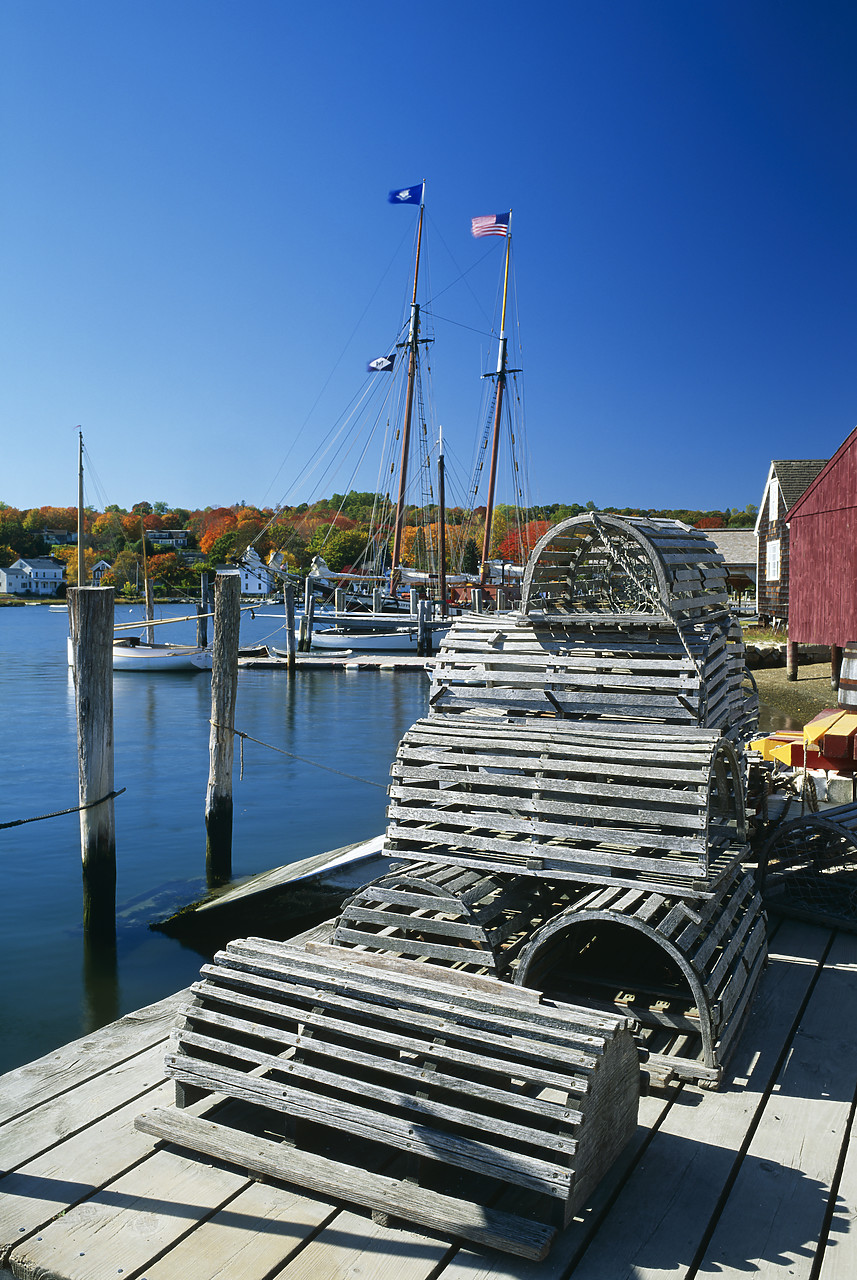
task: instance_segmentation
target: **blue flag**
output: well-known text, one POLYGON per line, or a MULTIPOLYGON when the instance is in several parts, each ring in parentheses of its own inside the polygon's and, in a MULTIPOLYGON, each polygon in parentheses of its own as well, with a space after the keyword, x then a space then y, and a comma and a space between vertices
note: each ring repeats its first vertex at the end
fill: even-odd
POLYGON ((415 204, 420 204, 422 199, 423 183, 408 188, 390 191, 388 197, 389 203, 400 204, 408 203, 415 204))

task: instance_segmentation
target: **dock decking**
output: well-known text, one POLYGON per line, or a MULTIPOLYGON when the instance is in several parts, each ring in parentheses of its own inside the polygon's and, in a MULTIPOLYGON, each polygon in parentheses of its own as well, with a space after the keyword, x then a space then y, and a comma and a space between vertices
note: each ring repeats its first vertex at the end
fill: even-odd
POLYGON ((169 1033, 186 994, 181 992, 0 1078, 0 1261, 17 1280, 234 1280, 334 1280, 359 1277, 382 1280, 600 1280, 762 1275, 841 1280, 857 1276, 857 1145, 850 1151, 857 1080, 857 936, 788 920, 773 924, 769 962, 750 1019, 718 1093, 680 1084, 642 1098, 637 1134, 582 1212, 559 1237, 546 1261, 534 1263, 461 1245, 455 1240, 398 1224, 374 1222, 369 1213, 292 1188, 252 1180, 241 1169, 183 1152, 134 1130, 135 1116, 174 1097, 161 1069, 169 1033))

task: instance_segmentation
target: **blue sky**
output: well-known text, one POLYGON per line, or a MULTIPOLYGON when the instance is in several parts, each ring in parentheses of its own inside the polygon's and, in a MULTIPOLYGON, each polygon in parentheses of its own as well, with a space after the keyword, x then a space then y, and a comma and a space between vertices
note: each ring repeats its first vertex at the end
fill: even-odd
MULTIPOLYGON (((2 337, 0 500, 19 507, 75 502, 78 423, 93 465, 88 501, 194 506, 311 501, 320 482, 304 464, 366 380, 366 361, 392 346, 407 295, 416 211, 387 204, 387 190, 427 179, 425 303, 431 310, 433 408, 451 455, 466 472, 477 432, 504 241, 470 239, 471 216, 514 209, 513 255, 526 390, 530 501, 711 508, 759 502, 771 457, 829 457, 857 422, 857 94, 857 8, 837 0, 818 5, 782 0, 622 0, 411 5, 293 4, 283 0, 4 0, 0 7, 0 269, 2 337)), ((324 474, 323 491, 377 487, 375 458, 324 474)))

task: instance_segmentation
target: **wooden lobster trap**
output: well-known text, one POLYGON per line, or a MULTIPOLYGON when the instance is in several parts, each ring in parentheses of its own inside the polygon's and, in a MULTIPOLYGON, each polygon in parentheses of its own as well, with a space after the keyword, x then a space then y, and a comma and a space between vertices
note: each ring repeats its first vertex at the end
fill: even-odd
POLYGON ((155 1110, 137 1118, 137 1127, 155 1136, 304 1187, 526 1257, 544 1258, 553 1237, 583 1203, 636 1128, 640 1071, 627 1017, 581 1010, 501 982, 401 960, 367 959, 337 947, 306 948, 249 938, 231 945, 203 969, 165 1065, 177 1084, 178 1109, 155 1110), (248 1117, 242 1129, 184 1109, 211 1093, 262 1109, 261 1126, 248 1117), (495 1205, 510 1190, 527 1197, 527 1216, 495 1205))

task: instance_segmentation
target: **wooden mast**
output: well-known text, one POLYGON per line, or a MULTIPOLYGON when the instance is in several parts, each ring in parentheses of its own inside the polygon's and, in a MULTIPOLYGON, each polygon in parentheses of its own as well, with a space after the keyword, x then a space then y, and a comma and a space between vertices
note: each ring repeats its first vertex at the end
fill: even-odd
POLYGON ((78 427, 79 435, 78 502, 77 523, 77 572, 78 586, 83 588, 86 584, 84 533, 84 500, 83 477, 83 441, 82 430, 78 427))
POLYGON ((395 522, 390 583, 391 594, 394 594, 398 579, 404 515, 409 447, 419 342, 419 306, 417 302, 417 293, 424 211, 425 182, 423 184, 419 218, 409 333, 406 345, 409 351, 409 361, 405 419, 403 429, 398 491, 395 522))
MULTIPOLYGON (((142 551, 144 575, 144 593, 145 601, 144 608, 145 622, 149 624, 153 621, 154 616, 152 584, 149 579, 146 546, 146 533, 142 509, 140 514, 142 545, 142 551)), ((146 629, 146 642, 149 646, 154 644, 154 631, 151 625, 147 625, 146 629)))
POLYGON ((497 384, 489 478, 481 568, 481 582, 484 587, 489 574, 489 554, 493 520, 495 487, 498 458, 502 408, 507 374, 506 353, 507 342, 505 328, 509 273, 511 241, 511 211, 510 209, 506 248, 500 337, 497 369, 495 375, 497 384))
POLYGON ((442 619, 447 616, 447 592, 445 559, 446 551, 445 520, 445 469, 441 428, 439 432, 438 455, 439 545, 439 578, 440 610, 442 619))

